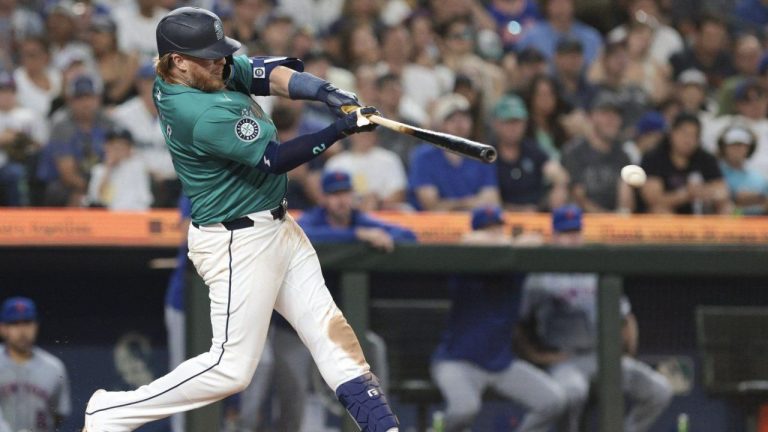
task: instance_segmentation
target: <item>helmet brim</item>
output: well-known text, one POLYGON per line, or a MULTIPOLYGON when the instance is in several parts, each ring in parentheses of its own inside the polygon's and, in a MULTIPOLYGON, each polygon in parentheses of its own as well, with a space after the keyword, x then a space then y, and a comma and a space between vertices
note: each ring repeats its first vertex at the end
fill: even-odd
POLYGON ((208 47, 196 50, 186 50, 182 52, 183 54, 198 58, 214 60, 234 54, 241 47, 241 43, 234 39, 228 37, 224 37, 208 47))

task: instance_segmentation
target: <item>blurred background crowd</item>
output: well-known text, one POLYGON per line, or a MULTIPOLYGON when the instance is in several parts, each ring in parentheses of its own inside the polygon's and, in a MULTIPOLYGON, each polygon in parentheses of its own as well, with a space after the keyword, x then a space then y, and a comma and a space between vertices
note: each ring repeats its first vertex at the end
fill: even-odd
MULTIPOLYGON (((498 204, 512 211, 545 211, 572 201, 589 212, 722 213, 760 214, 766 211, 768 160, 768 56, 764 55, 768 2, 757 0, 622 0, 613 2, 562 0, 67 0, 0 0, 0 205, 102 207, 125 211, 177 206, 180 190, 151 101, 156 24, 170 9, 187 4, 209 8, 221 16, 227 34, 243 42, 242 54, 295 56, 304 59, 306 70, 357 93, 364 104, 375 105, 387 117, 493 144, 501 155, 496 165, 484 166, 443 152, 387 130, 353 136, 323 157, 291 172, 290 207, 304 209, 318 202, 322 169, 345 170, 352 175, 356 196, 365 210, 467 210, 483 204, 498 204), (632 190, 618 180, 620 168, 631 162, 645 167, 650 179, 642 189, 632 190)), ((282 140, 317 129, 332 119, 324 108, 310 103, 263 98, 259 101, 272 115, 282 140)))

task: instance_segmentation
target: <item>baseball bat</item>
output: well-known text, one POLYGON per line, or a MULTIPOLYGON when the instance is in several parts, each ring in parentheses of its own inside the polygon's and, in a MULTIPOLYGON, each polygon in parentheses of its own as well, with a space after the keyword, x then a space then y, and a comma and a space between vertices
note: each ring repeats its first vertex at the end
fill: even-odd
POLYGON ((491 146, 449 134, 434 131, 409 125, 377 115, 371 115, 367 117, 371 122, 403 134, 410 135, 460 155, 468 157, 487 163, 491 163, 495 161, 497 157, 497 153, 495 148, 491 146))

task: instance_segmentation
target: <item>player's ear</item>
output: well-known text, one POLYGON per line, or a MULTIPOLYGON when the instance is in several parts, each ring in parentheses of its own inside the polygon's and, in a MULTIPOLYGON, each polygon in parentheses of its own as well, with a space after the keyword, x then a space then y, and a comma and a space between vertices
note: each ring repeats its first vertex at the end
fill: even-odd
POLYGON ((187 59, 183 56, 180 55, 176 53, 172 53, 171 55, 172 63, 173 61, 173 66, 180 70, 182 72, 187 72, 189 68, 189 63, 187 59))

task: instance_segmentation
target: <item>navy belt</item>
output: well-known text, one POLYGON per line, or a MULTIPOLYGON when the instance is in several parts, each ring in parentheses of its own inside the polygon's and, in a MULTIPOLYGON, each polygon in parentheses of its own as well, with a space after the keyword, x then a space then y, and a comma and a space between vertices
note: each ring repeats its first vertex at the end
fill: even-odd
MULTIPOLYGON (((252 227, 254 226, 254 221, 250 218, 246 216, 227 221, 221 223, 226 229, 232 231, 240 229, 252 227)), ((283 198, 279 206, 269 211, 270 212, 274 220, 283 220, 287 212, 287 199, 283 198)), ((194 222, 191 223, 194 227, 199 229, 200 225, 194 222)))

